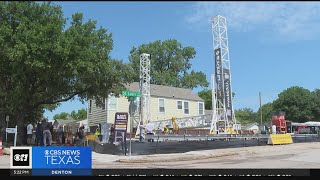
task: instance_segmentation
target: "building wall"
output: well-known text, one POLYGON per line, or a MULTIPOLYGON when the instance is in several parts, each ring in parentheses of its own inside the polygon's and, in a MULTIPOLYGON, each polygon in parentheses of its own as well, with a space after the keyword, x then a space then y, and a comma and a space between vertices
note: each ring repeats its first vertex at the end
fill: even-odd
MULTIPOLYGON (((114 124, 115 118, 115 113, 120 112, 126 112, 128 113, 128 117, 130 121, 129 106, 129 102, 127 98, 125 97, 119 96, 121 97, 117 98, 117 108, 115 109, 110 109, 109 107, 108 118, 108 123, 110 123, 114 124)), ((130 128, 130 124, 129 121, 127 126, 128 132, 130 128)))
POLYGON ((257 130, 258 132, 259 129, 258 125, 255 125, 251 127, 250 126, 249 130, 257 130))
POLYGON ((95 102, 95 100, 89 100, 88 105, 88 122, 89 126, 94 126, 102 122, 106 121, 107 115, 107 109, 103 110, 102 107, 98 107, 95 102), (92 103, 91 114, 90 112, 90 101, 92 101, 92 103))
MULTIPOLYGON (((169 98, 156 97, 152 96, 150 99, 150 108, 151 120, 154 121, 170 119, 173 117, 180 118, 194 116, 199 116, 199 103, 203 103, 203 114, 205 111, 204 102, 197 101, 185 100, 169 98), (164 99, 165 112, 159 112, 159 99, 164 99), (184 102, 189 102, 189 114, 184 113, 184 102), (182 109, 178 109, 177 100, 182 101, 182 109)), ((121 97, 117 98, 116 108, 111 110, 110 106, 110 98, 107 102, 108 106, 107 105, 106 110, 102 110, 102 108, 96 106, 94 100, 92 106, 92 112, 88 114, 89 127, 95 125, 105 121, 107 118, 107 122, 113 124, 115 119, 115 112, 128 112, 130 121, 129 106, 128 98, 120 96, 121 97)), ((130 124, 128 121, 128 131, 130 131, 130 124)), ((89 107, 89 102, 88 105, 89 107)))
MULTIPOLYGON (((199 102, 197 101, 185 100, 169 98, 155 97, 151 97, 151 105, 150 109, 151 113, 151 119, 154 121, 170 119, 173 117, 180 118, 194 116, 198 116, 199 114, 198 104, 199 102), (164 99, 165 112, 160 112, 159 105, 159 99, 164 99), (184 102, 188 102, 189 104, 189 112, 187 115, 184 111, 184 102), (182 101, 182 109, 178 109, 177 101, 182 101)), ((204 106, 204 102, 202 102, 203 104, 203 108, 205 108, 204 106)))

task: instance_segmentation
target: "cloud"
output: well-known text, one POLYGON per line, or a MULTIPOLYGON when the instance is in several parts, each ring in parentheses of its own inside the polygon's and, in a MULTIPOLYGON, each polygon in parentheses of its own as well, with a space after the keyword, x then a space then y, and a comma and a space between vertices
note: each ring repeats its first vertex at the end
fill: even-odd
POLYGON ((192 8, 192 12, 188 13, 186 18, 187 22, 193 25, 201 26, 210 24, 210 20, 212 16, 219 15, 226 16, 228 23, 228 29, 233 31, 242 32, 258 31, 265 35, 277 35, 273 37, 291 38, 291 40, 308 40, 320 37, 318 34, 320 33, 320 9, 320 2, 196 2, 192 8))

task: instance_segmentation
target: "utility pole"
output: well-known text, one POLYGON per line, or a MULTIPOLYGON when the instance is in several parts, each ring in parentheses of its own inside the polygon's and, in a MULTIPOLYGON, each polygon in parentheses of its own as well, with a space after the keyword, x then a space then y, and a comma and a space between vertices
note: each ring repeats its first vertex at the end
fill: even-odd
POLYGON ((132 134, 133 124, 133 120, 134 112, 133 114, 134 108, 133 109, 134 102, 132 99, 130 102, 130 110, 131 108, 130 115, 130 144, 129 155, 131 158, 132 148, 132 134))
POLYGON ((261 124, 260 125, 262 129, 262 103, 261 96, 261 92, 259 92, 260 108, 260 116, 261 124))

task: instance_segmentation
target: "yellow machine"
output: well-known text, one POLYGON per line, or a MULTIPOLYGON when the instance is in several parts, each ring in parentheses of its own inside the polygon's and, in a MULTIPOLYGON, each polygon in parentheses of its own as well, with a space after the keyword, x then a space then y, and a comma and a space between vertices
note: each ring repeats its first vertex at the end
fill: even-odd
POLYGON ((173 134, 178 134, 179 130, 179 126, 178 126, 176 121, 176 117, 172 117, 171 121, 172 119, 173 130, 173 134))
POLYGON ((171 121, 172 123, 172 128, 169 128, 169 125, 166 125, 164 128, 164 129, 163 133, 167 134, 171 133, 174 134, 178 134, 179 130, 179 126, 178 126, 176 121, 176 117, 172 117, 171 121))

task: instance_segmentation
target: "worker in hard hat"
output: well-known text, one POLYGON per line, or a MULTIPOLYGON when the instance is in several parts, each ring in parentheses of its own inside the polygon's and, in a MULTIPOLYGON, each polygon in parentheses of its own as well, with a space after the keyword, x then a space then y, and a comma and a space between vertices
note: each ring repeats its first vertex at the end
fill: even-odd
POLYGON ((100 136, 101 138, 100 125, 97 125, 96 131, 95 132, 95 136, 98 137, 98 138, 101 142, 100 136))
POLYGON ((164 133, 167 134, 169 133, 170 129, 169 130, 169 125, 166 125, 164 128, 164 133))

